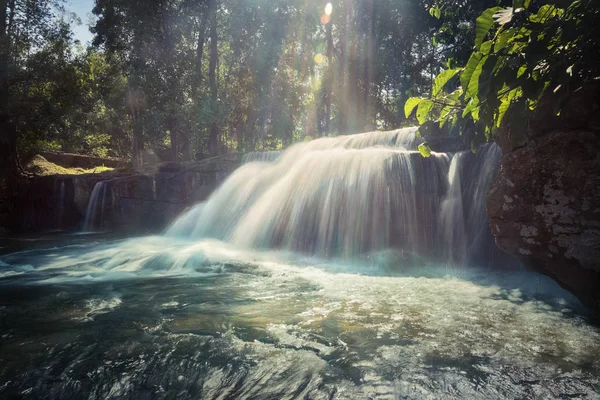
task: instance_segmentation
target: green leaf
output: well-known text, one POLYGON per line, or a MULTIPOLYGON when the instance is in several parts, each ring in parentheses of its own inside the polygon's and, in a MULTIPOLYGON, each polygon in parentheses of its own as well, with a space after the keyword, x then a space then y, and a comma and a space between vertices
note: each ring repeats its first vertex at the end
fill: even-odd
MULTIPOLYGON (((493 74, 498 66, 498 57, 494 55, 490 55, 486 60, 482 59, 483 66, 479 75, 477 84, 478 88, 476 93, 474 93, 479 99, 481 103, 487 97, 490 92, 491 82, 492 84, 492 78, 498 78, 493 74)), ((496 99, 496 97, 494 94, 492 101, 496 99)), ((475 77, 475 72, 473 77, 475 77)))
POLYGON ((510 39, 514 36, 516 30, 514 29, 509 29, 503 31, 496 37, 494 47, 494 52, 497 53, 506 48, 508 44, 510 39))
POLYGON ((537 14, 531 15, 530 18, 531 21, 537 23, 544 23, 548 21, 548 20, 557 16, 563 16, 564 10, 560 8, 555 7, 554 5, 548 4, 543 4, 540 8, 537 14))
POLYGON ((404 109, 406 118, 409 118, 413 111, 422 101, 426 100, 426 99, 418 97, 411 97, 406 101, 404 109))
POLYGON ((436 96, 442 91, 445 86, 454 76, 462 70, 460 69, 451 69, 449 70, 445 70, 440 73, 435 79, 433 86, 432 92, 432 96, 436 96))
POLYGON ((467 115, 471 114, 473 110, 477 108, 479 106, 479 102, 477 98, 475 97, 473 98, 471 98, 471 99, 463 111, 462 116, 463 118, 467 117, 467 115))
POLYGON ((480 77, 483 71, 484 66, 487 61, 489 57, 484 55, 480 60, 478 64, 473 71, 466 91, 467 95, 473 96, 477 96, 480 98, 485 96, 479 96, 479 85, 480 77))
POLYGON ((431 100, 425 99, 419 103, 417 110, 416 116, 419 123, 419 124, 423 124, 426 120, 429 113, 433 107, 433 103, 431 100))
POLYGON ((435 7, 431 7, 429 11, 430 15, 436 18, 436 19, 440 19, 441 17, 441 8, 434 6, 435 7))
POLYGON ((484 55, 478 52, 474 52, 469 59, 460 77, 463 90, 466 92, 469 86, 469 83, 474 72, 484 55))
POLYGON ((502 97, 500 106, 498 108, 498 114, 496 120, 496 127, 499 128, 503 120, 506 113, 514 99, 520 96, 521 91, 518 87, 509 92, 506 96, 502 97))
POLYGON ((489 40, 491 41, 484 41, 480 47, 480 51, 484 54, 486 55, 490 54, 492 47, 493 41, 489 40))
POLYGON ((494 24, 493 15, 503 9, 500 7, 496 7, 485 10, 477 19, 476 22, 476 33, 475 46, 478 50, 488 33, 494 24))
POLYGON ((439 123, 439 127, 441 128, 445 125, 449 118, 454 108, 452 105, 448 105, 442 109, 442 111, 440 115, 439 123))
POLYGON ((426 142, 421 144, 418 147, 418 149, 420 153, 423 157, 427 158, 431 156, 432 151, 428 143, 426 142))

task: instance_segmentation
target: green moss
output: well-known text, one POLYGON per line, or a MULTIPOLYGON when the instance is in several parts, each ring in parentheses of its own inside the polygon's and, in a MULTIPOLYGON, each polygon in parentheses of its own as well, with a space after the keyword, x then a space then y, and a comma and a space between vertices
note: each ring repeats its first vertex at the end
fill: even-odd
POLYGON ((56 175, 75 175, 93 173, 98 173, 115 170, 112 168, 101 166, 89 169, 77 168, 66 168, 50 162, 40 155, 36 155, 27 166, 27 170, 39 176, 56 175))

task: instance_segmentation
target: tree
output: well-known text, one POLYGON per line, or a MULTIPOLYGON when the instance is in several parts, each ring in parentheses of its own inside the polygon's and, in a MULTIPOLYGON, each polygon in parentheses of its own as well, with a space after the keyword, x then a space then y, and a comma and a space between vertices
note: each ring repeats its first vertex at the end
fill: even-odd
POLYGON ((217 11, 218 5, 217 0, 211 0, 209 5, 210 27, 210 60, 209 75, 211 99, 211 122, 209 142, 209 154, 215 156, 219 154, 219 138, 218 115, 218 105, 217 80, 216 73, 218 58, 217 17, 217 11))
POLYGON ((483 12, 476 22, 475 48, 464 67, 443 70, 436 78, 431 98, 411 98, 406 102, 406 116, 416 109, 417 117, 422 125, 420 130, 426 133, 436 126, 450 126, 450 132, 469 135, 474 150, 482 143, 492 139, 495 131, 503 124, 505 117, 510 116, 511 133, 517 141, 526 135, 526 122, 543 98, 555 101, 555 111, 559 113, 563 102, 573 93, 600 75, 600 54, 599 45, 600 29, 595 22, 600 15, 600 5, 591 0, 584 0, 573 2, 559 1, 515 1, 512 8, 493 7, 483 12), (453 81, 461 85, 450 93, 444 90, 453 81))

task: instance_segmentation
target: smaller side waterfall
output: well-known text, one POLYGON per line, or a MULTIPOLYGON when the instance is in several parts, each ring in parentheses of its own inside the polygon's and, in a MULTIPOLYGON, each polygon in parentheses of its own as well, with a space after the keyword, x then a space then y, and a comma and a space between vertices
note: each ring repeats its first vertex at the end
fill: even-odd
POLYGON ((83 232, 90 232, 102 222, 106 189, 106 181, 98 181, 95 185, 90 196, 86 210, 83 228, 83 232))
POLYGON ((500 162, 501 150, 496 144, 488 144, 479 148, 477 155, 470 152, 460 152, 455 154, 452 159, 448 175, 448 191, 440 206, 440 222, 442 233, 442 240, 446 245, 445 259, 450 263, 461 264, 476 260, 480 263, 484 260, 489 261, 497 251, 490 233, 486 208, 486 196, 500 162))
POLYGON ((448 191, 440 206, 440 222, 443 240, 442 241, 445 245, 445 250, 444 259, 448 262, 454 264, 462 264, 465 262, 467 249, 467 242, 462 192, 461 168, 464 164, 464 159, 468 157, 470 153, 464 152, 455 154, 452 158, 448 174, 448 191))

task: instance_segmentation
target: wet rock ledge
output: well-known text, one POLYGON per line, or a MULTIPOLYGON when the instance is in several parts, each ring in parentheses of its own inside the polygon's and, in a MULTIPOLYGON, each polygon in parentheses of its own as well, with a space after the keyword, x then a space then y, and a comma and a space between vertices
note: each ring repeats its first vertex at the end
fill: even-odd
POLYGON ((564 287, 574 293, 588 306, 600 311, 600 100, 599 85, 594 85, 580 91, 571 99, 559 117, 553 115, 550 104, 540 107, 528 125, 527 136, 519 140, 511 136, 511 126, 504 126, 498 139, 503 151, 500 171, 489 194, 487 203, 492 233, 501 249, 519 259, 526 265, 553 278, 564 287))
POLYGON ((20 191, 18 205, 12 218, 12 230, 19 232, 35 232, 58 229, 63 230, 78 230, 83 228, 86 211, 94 186, 99 182, 105 182, 105 188, 97 204, 99 217, 94 224, 94 230, 114 230, 147 233, 157 232, 161 230, 180 213, 188 207, 207 198, 210 193, 232 172, 241 164, 241 154, 234 153, 193 162, 164 163, 141 172, 111 172, 96 174, 74 175, 58 175, 37 177, 24 184, 20 191))

